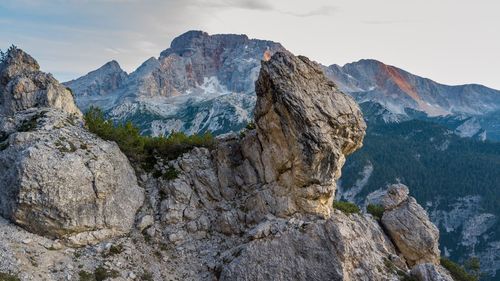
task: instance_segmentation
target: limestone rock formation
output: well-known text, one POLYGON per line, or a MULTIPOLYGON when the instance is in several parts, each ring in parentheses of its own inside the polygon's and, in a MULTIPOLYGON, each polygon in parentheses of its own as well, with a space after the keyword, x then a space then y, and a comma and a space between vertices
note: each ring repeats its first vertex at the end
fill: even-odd
POLYGON ((271 61, 263 62, 259 78, 256 83, 257 103, 255 110, 255 120, 257 128, 257 137, 261 148, 260 161, 265 169, 256 171, 266 184, 277 184, 281 194, 287 194, 291 200, 292 208, 311 213, 328 214, 336 187, 335 180, 340 177, 340 171, 345 161, 345 156, 361 147, 366 126, 359 108, 352 99, 338 90, 323 74, 320 66, 304 57, 297 57, 283 53, 276 53, 271 61))
POLYGON ((7 60, 2 66, 2 86, 0 94, 4 106, 0 116, 0 214, 31 232, 53 238, 62 238, 74 245, 83 245, 128 232, 133 225, 136 211, 143 203, 143 191, 138 185, 134 171, 116 144, 102 140, 85 130, 81 118, 81 114, 75 106, 70 93, 49 75, 39 72, 37 62, 18 48, 8 53, 7 60), (18 87, 19 80, 24 85, 32 85, 27 88, 18 87))
POLYGON ((388 188, 387 194, 382 199, 385 210, 381 219, 382 224, 387 231, 397 247, 411 266, 422 263, 426 263, 439 264, 440 252, 438 246, 439 232, 436 226, 430 220, 426 212, 416 201, 413 197, 408 197, 408 188, 403 185, 394 185, 388 188))
POLYGON ((16 112, 35 107, 49 107, 61 109, 71 114, 80 115, 82 114, 75 104, 71 92, 57 81, 52 75, 41 72, 38 63, 29 55, 19 49, 15 48, 8 52, 4 62, 0 64, 0 93, 3 93, 0 97, 0 114, 12 115, 16 112))

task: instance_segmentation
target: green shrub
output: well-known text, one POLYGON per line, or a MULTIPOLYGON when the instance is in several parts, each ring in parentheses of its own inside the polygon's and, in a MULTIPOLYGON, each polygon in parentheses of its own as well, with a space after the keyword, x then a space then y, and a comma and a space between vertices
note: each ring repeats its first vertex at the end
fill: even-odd
POLYGON ((344 201, 334 201, 333 204, 333 208, 337 209, 345 213, 346 214, 360 213, 360 210, 358 206, 353 203, 344 201))
POLYGON ((16 276, 11 274, 0 272, 0 281, 20 281, 20 279, 16 276))
POLYGON ((94 276, 96 281, 103 281, 109 278, 115 278, 119 277, 119 275, 118 271, 114 270, 109 270, 101 266, 100 266, 96 268, 94 272, 94 276))
POLYGON ((478 281, 479 277, 468 273, 463 267, 452 261, 446 258, 442 257, 440 261, 441 265, 448 270, 455 281, 478 281))
POLYGON ((112 121, 105 118, 103 111, 98 108, 91 107, 85 115, 85 123, 90 132, 94 133, 105 140, 115 141, 126 156, 135 164, 141 164, 141 167, 147 171, 152 171, 158 158, 165 160, 170 160, 174 159, 196 147, 214 148, 216 141, 210 132, 203 134, 187 135, 181 132, 173 132, 167 137, 161 136, 157 137, 145 136, 141 135, 139 128, 135 126, 130 122, 116 125, 112 121))
POLYGON ((79 272, 79 281, 95 281, 95 278, 93 274, 83 270, 82 270, 80 271, 79 272))
POLYGON ((254 122, 252 121, 248 123, 245 128, 248 130, 252 130, 256 129, 256 126, 254 122))
POLYGON ((367 207, 367 212, 371 214, 375 219, 380 220, 382 217, 384 210, 384 209, 381 205, 373 204, 369 204, 367 207))

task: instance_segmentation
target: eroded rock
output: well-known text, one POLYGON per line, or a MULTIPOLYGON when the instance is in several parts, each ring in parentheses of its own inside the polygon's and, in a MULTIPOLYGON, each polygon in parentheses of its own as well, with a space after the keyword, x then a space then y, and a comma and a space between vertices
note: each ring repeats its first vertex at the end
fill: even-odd
POLYGON ((9 135, 5 149, 0 152, 0 212, 4 217, 8 218, 32 232, 54 238, 67 238, 72 244, 82 245, 127 232, 132 227, 136 210, 143 204, 143 190, 138 186, 134 171, 115 143, 104 141, 82 128, 81 121, 62 111, 48 108, 30 110, 16 113, 14 121, 17 131, 9 135))
POLYGON ((81 116, 81 113, 74 103, 72 94, 66 87, 62 85, 51 75, 40 71, 40 68, 36 60, 22 50, 15 48, 7 53, 5 61, 0 66, 0 114, 7 115, 12 115, 17 112, 31 108, 42 107, 46 107, 57 108, 69 113, 81 116))
POLYGON ((391 209, 386 210, 383 214, 381 221, 383 225, 399 250, 411 266, 422 263, 426 263, 439 264, 440 251, 438 247, 439 232, 436 226, 430 220, 426 212, 416 201, 413 197, 408 197, 408 188, 403 185, 393 185, 388 189, 387 193, 382 199, 386 208, 390 207, 391 209))

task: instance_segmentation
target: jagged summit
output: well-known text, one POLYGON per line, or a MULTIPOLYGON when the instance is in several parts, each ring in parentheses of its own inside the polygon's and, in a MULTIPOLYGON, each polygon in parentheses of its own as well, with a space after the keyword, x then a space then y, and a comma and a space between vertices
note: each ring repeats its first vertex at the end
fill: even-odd
POLYGON ((40 68, 36 60, 20 49, 12 47, 7 53, 5 59, 0 66, 0 114, 8 115, 12 115, 17 112, 36 107, 49 107, 58 108, 81 117, 81 112, 75 105, 72 94, 67 88, 63 86, 51 75, 40 71, 40 68))
POLYGON ((345 64, 344 66, 334 65, 326 67, 325 71, 329 78, 336 82, 342 90, 350 94, 360 102, 371 101, 380 103, 396 114, 404 114, 405 107, 425 112, 431 116, 466 113, 467 114, 482 114, 500 109, 500 92, 481 85, 464 85, 450 86, 441 84, 429 79, 417 76, 399 68, 371 59, 363 59, 356 62, 345 64))

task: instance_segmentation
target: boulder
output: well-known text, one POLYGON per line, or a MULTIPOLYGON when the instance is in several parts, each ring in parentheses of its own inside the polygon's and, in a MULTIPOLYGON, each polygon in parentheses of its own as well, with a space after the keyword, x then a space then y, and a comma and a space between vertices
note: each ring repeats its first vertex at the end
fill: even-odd
POLYGON ((82 245, 95 242, 104 238, 125 233, 132 227, 136 210, 142 205, 143 191, 138 185, 134 171, 115 143, 102 140, 84 129, 80 120, 65 112, 54 109, 46 108, 17 112, 12 122, 18 130, 10 133, 0 154, 0 214, 31 232, 53 238, 66 238, 74 245, 82 245))
POLYGON ((136 211, 142 204, 144 197, 143 190, 138 186, 135 174, 127 159, 115 143, 102 140, 85 129, 81 117, 81 113, 75 105, 70 92, 49 74, 40 72, 37 62, 30 56, 19 49, 10 49, 0 67, 0 214, 31 232, 51 238, 65 239, 71 245, 79 246, 98 242, 106 238, 127 233, 133 226, 136 211))
POLYGON ((411 275, 419 281, 454 281, 453 279, 445 269, 440 266, 435 265, 430 263, 423 263, 417 265, 413 267, 411 271, 411 275))
POLYGON ((398 206, 404 201, 408 198, 409 192, 409 188, 402 184, 394 184, 390 186, 389 186, 384 195, 381 199, 381 203, 385 210, 389 210, 394 208, 398 206))
POLYGON ((426 212, 416 201, 413 197, 408 197, 408 188, 403 185, 394 185, 389 188, 387 194, 381 199, 386 209, 381 219, 382 224, 391 238, 410 266, 422 263, 429 263, 439 265, 440 251, 438 247, 439 233, 438 229, 430 220, 426 212), (387 210, 388 207, 392 208, 387 210))

